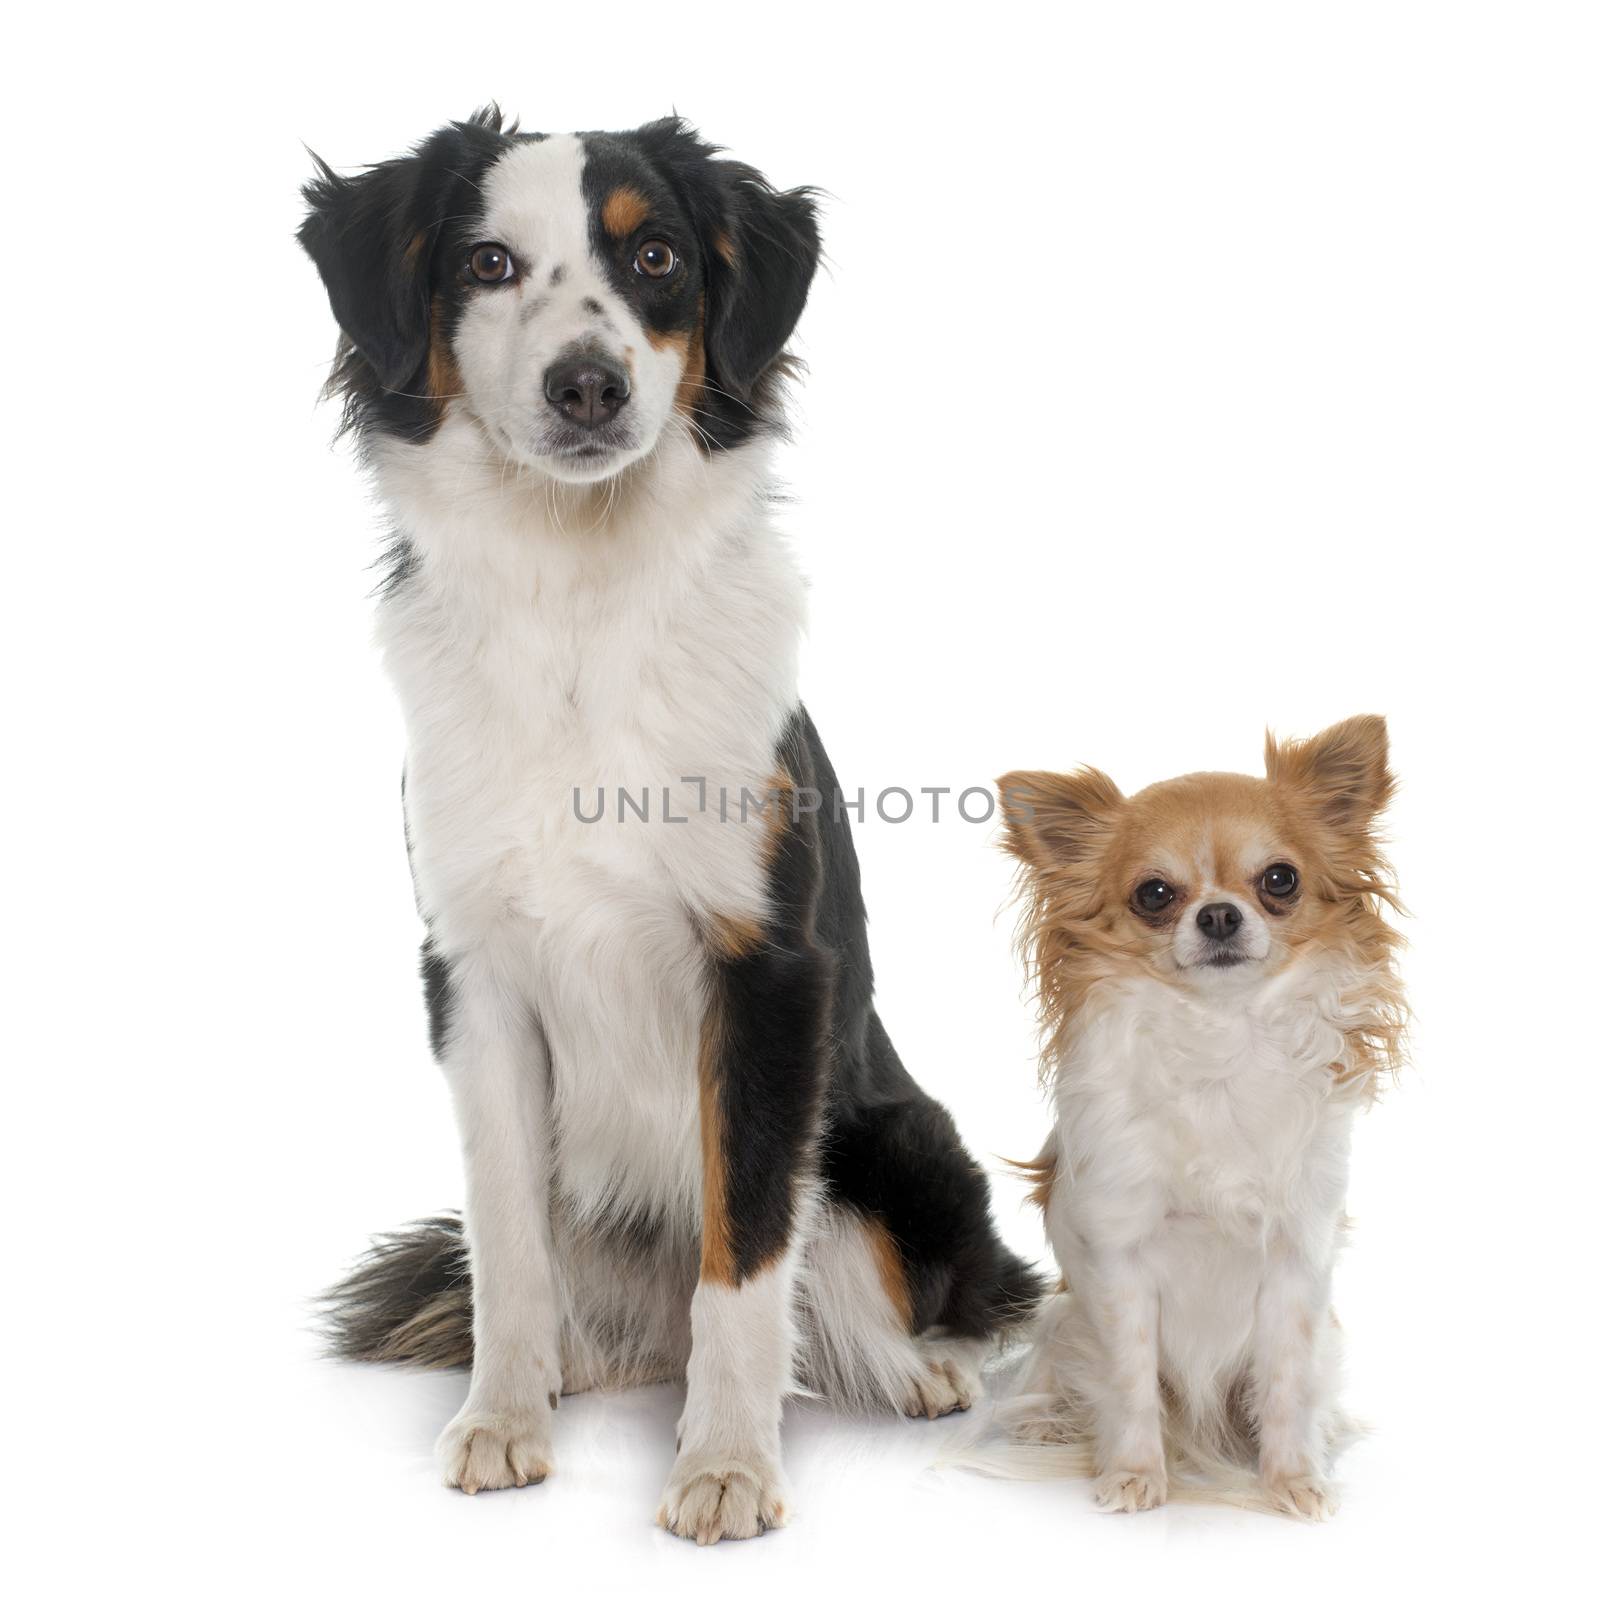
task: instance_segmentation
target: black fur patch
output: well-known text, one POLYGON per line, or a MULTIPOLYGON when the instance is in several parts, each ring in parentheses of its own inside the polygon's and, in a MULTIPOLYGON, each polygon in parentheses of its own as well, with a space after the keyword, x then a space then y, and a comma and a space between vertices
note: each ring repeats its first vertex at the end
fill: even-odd
POLYGON ((427 137, 409 155, 379 164, 351 178, 342 177, 317 156, 318 175, 302 189, 310 210, 297 235, 322 277, 342 335, 326 390, 344 399, 344 429, 375 430, 413 440, 426 439, 438 427, 443 411, 426 384, 431 338, 450 340, 466 291, 458 265, 476 236, 477 195, 485 171, 519 139, 536 137, 505 128, 498 108, 490 106, 427 137))
POLYGON ((827 1195, 881 1220, 901 1254, 912 1296, 914 1331, 941 1325, 965 1337, 989 1333, 1027 1317, 1044 1293, 1045 1282, 1001 1243, 990 1217, 988 1180, 964 1147, 948 1112, 918 1086, 903 1066, 872 1003, 873 981, 859 868, 837 778, 810 717, 801 710, 789 738, 805 743, 814 786, 823 798, 816 818, 823 877, 816 916, 818 938, 837 955, 829 1036, 835 1041, 825 1105, 819 1167, 827 1195))
MULTIPOLYGON (((813 1147, 828 1068, 827 1031, 833 988, 833 955, 816 937, 815 916, 821 888, 821 864, 813 817, 787 821, 768 872, 768 902, 774 910, 753 947, 740 955, 718 959, 711 1003, 720 1049, 715 1065, 722 1140, 726 1214, 736 1282, 754 1273, 781 1252, 790 1237, 798 1180, 814 1164, 813 1147)), ((778 753, 779 764, 801 785, 810 783, 809 757, 802 741, 786 734, 778 753)))
POLYGON ((436 1058, 442 1060, 455 1007, 455 998, 452 974, 448 960, 439 952, 430 935, 421 948, 420 967, 428 1015, 430 1046, 436 1058))
POLYGON ((821 794, 821 808, 809 815, 786 814, 786 829, 769 870, 768 901, 773 910, 753 951, 718 962, 717 1004, 723 1031, 718 1066, 728 1215, 737 1277, 747 1276, 780 1252, 789 1235, 798 1182, 818 1172, 827 1198, 883 1222, 901 1256, 912 1298, 914 1332, 941 1325, 962 1336, 980 1337, 1026 1317, 1042 1295, 1045 1283, 999 1242, 990 1217, 988 1179, 963 1146, 948 1112, 919 1088, 900 1061, 872 1004, 873 982, 857 862, 835 775, 809 715, 800 709, 779 746, 778 761, 798 786, 821 794))
POLYGON ((680 118, 666 118, 624 134, 586 134, 585 193, 592 211, 591 244, 619 292, 633 302, 646 327, 663 334, 689 333, 702 323, 706 376, 690 412, 708 448, 728 448, 777 423, 780 382, 790 368, 782 352, 799 319, 821 254, 813 190, 776 191, 753 167, 726 159, 680 118), (626 236, 614 239, 602 226, 605 200, 620 187, 644 196, 649 214, 626 236), (658 284, 638 274, 632 265, 639 243, 658 238, 666 241, 679 257, 676 271, 658 284))

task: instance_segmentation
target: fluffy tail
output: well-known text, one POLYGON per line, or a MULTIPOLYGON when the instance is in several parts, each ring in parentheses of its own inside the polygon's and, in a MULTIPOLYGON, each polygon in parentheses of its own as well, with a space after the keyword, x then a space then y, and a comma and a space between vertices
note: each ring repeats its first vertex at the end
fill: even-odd
POLYGON ((326 1336, 333 1352, 346 1359, 398 1363, 427 1368, 470 1367, 473 1355, 469 1259, 459 1215, 449 1212, 378 1237, 349 1274, 320 1299, 326 1336))

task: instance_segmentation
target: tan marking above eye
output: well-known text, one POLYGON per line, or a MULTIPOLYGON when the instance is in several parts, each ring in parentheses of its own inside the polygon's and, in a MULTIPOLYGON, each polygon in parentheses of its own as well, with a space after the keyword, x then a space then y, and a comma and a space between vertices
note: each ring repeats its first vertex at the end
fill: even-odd
POLYGON ((638 189, 625 185, 613 190, 607 197, 602 207, 601 216, 602 226, 608 235, 616 239, 622 239, 633 233, 649 218, 649 204, 646 198, 638 189))

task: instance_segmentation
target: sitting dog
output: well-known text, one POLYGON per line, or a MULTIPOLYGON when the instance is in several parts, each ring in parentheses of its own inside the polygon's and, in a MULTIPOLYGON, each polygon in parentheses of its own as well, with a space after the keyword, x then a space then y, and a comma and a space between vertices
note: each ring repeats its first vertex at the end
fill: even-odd
POLYGON ((987 1346, 1031 1314, 1039 1285, 992 1231, 986 1181, 945 1114, 908 1076, 874 1010, 863 906, 843 796, 795 685, 803 583, 770 522, 770 441, 779 430, 786 351, 819 258, 816 210, 807 190, 778 191, 672 118, 623 134, 522 134, 491 108, 352 178, 319 163, 299 237, 323 278, 342 336, 331 380, 394 530, 379 636, 409 727, 403 800, 434 1049, 452 1089, 466 1165, 465 1226, 446 1216, 385 1238, 331 1299, 336 1347, 353 1358, 472 1365, 468 1397, 439 1443, 445 1481, 469 1492, 538 1482, 552 1470, 556 1397, 595 1386, 687 1378, 677 1455, 658 1518, 700 1543, 753 1535, 784 1520, 780 1405, 796 1382, 843 1402, 935 1416, 968 1405, 987 1346))
POLYGON ((1404 1013, 1393 961, 1397 938, 1379 910, 1395 899, 1373 829, 1392 792, 1384 721, 1358 716, 1302 743, 1266 744, 1266 780, 1223 774, 1191 774, 1125 798, 1103 773, 1014 773, 1003 779, 1007 847, 1018 859, 1026 911, 1022 941, 1039 993, 1056 1126, 1031 1170, 1065 1288, 1047 1309, 1024 1389, 1048 1398, 1019 1431, 1031 1441, 1075 1445, 1103 1508, 1133 1512, 1162 1504, 1177 1473, 1195 1468, 1216 1487, 1247 1469, 1260 1475, 1251 1503, 1314 1519, 1334 1509, 1327 1471, 1344 1426, 1336 1408, 1339 1329, 1329 1302, 1331 1269, 1341 1237, 1351 1119, 1398 1057, 1404 1013))

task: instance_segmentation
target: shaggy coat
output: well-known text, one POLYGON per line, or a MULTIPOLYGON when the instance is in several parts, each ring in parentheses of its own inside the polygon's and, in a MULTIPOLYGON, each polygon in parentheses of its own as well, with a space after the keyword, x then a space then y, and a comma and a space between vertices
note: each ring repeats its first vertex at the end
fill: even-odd
POLYGON ((703 1542, 752 1535, 785 1518, 778 1426, 783 1396, 800 1382, 839 1400, 933 1416, 968 1404, 983 1351, 1034 1307, 1039 1286, 992 1231, 986 1181, 945 1114, 909 1077, 876 1013, 856 860, 834 772, 796 688, 803 583, 770 518, 770 461, 786 355, 820 252, 809 192, 780 192, 672 119, 621 134, 526 135, 491 111, 433 134, 409 155, 347 179, 322 166, 300 237, 322 276, 342 335, 333 381, 394 532, 378 633, 408 724, 404 805, 435 1051, 452 1088, 467 1172, 464 1225, 443 1217, 384 1240, 331 1299, 337 1348, 355 1358, 472 1365, 468 1397, 439 1443, 445 1481, 469 1491, 537 1482, 553 1469, 557 1395, 597 1385, 688 1379, 677 1457, 659 1512, 665 1527, 703 1542))
POLYGON ((1003 779, 1008 847, 1021 863, 1023 948, 1038 988, 1055 1127, 1030 1172, 1065 1286, 1047 1310, 1025 1388, 1040 1399, 1013 1406, 1024 1438, 1066 1446, 1067 1465, 1095 1473, 1100 1504, 1129 1512, 1161 1504, 1178 1479, 1293 1514, 1319 1518, 1334 1507, 1326 1472, 1346 1427, 1336 1406, 1339 1328, 1329 1303, 1332 1262, 1342 1237, 1351 1119, 1398 1060, 1404 1011, 1393 962, 1397 939, 1380 908, 1396 902, 1374 828, 1393 791, 1382 719, 1360 716, 1301 743, 1267 743, 1265 779, 1202 773, 1158 784, 1128 799, 1104 773, 1014 773, 1003 779))

